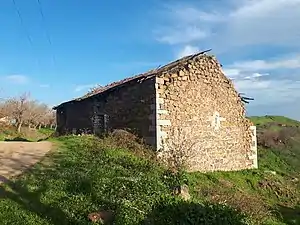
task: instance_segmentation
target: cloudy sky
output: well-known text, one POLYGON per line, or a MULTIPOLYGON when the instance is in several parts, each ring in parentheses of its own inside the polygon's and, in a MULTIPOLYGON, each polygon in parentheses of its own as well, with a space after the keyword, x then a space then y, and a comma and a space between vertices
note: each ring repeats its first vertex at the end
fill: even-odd
POLYGON ((30 90, 35 97, 52 105, 83 94, 91 87, 97 84, 104 84, 146 71, 186 55, 211 48, 223 66, 224 73, 233 80, 238 91, 255 98, 247 108, 250 115, 278 114, 300 119, 300 38, 300 0, 198 0, 192 1, 166 0, 132 1, 118 0, 111 1, 79 0, 41 0, 40 6, 37 1, 26 1, 16 0, 15 6, 12 1, 0 1, 0 26, 2 30, 0 37, 0 82, 2 95, 8 96, 30 90))

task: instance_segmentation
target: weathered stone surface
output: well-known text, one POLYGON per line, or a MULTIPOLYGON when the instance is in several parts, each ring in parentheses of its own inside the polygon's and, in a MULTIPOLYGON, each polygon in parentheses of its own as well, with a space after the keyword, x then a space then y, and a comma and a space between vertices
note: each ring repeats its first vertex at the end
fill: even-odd
MULTIPOLYGON (((189 71, 185 72, 180 68, 178 68, 178 73, 181 78, 169 83, 165 83, 163 90, 169 90, 159 94, 159 97, 165 99, 162 107, 169 113, 163 116, 163 120, 170 120, 172 126, 165 127, 162 129, 166 134, 161 138, 162 146, 160 157, 167 161, 174 157, 173 154, 181 154, 185 150, 187 168, 192 171, 238 170, 255 167, 256 153, 251 150, 251 144, 253 140, 250 127, 252 125, 250 121, 245 118, 245 112, 244 107, 231 81, 226 78, 223 73, 218 62, 210 56, 203 56, 198 64, 193 61, 189 62, 186 67, 189 71), (181 132, 176 135, 174 132, 174 128, 180 128, 181 132)), ((170 74, 166 74, 165 77, 173 76, 170 74)))

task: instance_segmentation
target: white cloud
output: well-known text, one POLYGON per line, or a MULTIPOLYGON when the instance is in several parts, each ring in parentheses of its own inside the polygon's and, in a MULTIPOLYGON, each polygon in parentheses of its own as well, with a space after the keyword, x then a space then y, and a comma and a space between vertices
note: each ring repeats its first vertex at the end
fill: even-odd
POLYGON ((224 68, 226 69, 222 69, 224 74, 229 78, 232 79, 252 79, 264 77, 269 75, 269 73, 265 73, 255 72, 253 73, 248 71, 244 71, 240 69, 228 68, 229 69, 224 68))
POLYGON ((279 107, 289 102, 297 102, 300 97, 300 92, 296 90, 300 90, 300 82, 296 82, 291 80, 257 80, 254 79, 250 80, 238 80, 234 81, 234 85, 239 92, 242 92, 249 96, 254 97, 255 100, 250 103, 254 106, 261 105, 276 105, 279 107))
POLYGON ((215 54, 226 53, 225 57, 227 62, 231 60, 236 61, 224 66, 223 71, 229 78, 232 78, 236 87, 240 92, 244 92, 248 95, 255 98, 255 101, 251 102, 249 107, 254 107, 258 110, 262 109, 283 108, 287 105, 300 107, 298 101, 300 97, 300 24, 300 0, 220 0, 216 5, 216 1, 208 1, 192 4, 180 1, 179 5, 173 2, 158 15, 160 22, 159 26, 165 28, 159 30, 158 36, 157 40, 170 45, 175 49, 182 48, 182 54, 176 52, 176 56, 184 56, 191 48, 186 46, 191 46, 195 49, 203 49, 212 48, 215 54), (256 51, 261 57, 254 60, 256 51), (243 56, 243 60, 237 60, 238 55, 243 56), (279 56, 280 52, 285 52, 286 56, 279 56), (270 54, 276 56, 276 58, 269 58, 270 54), (289 54, 291 48, 294 54, 289 54), (248 61, 246 57, 251 58, 248 61))
MULTIPOLYGON (((206 12, 201 10, 196 7, 191 6, 187 5, 175 4, 171 4, 173 5, 169 5, 165 6, 165 10, 168 12, 167 15, 172 21, 173 16, 176 15, 178 20, 182 23, 191 23, 197 21, 215 22, 219 22, 224 20, 224 16, 221 14, 215 11, 211 12, 206 12)), ((166 12, 164 10, 164 16, 166 12)))
POLYGON ((246 76, 244 76, 244 80, 251 80, 264 77, 264 76, 268 76, 270 74, 266 73, 257 73, 257 72, 246 76))
POLYGON ((252 76, 254 78, 260 77, 267 76, 270 74, 268 73, 253 73, 252 76))
POLYGON ((260 44, 286 46, 296 46, 300 47, 300 22, 300 0, 253 0, 227 1, 224 0, 217 3, 219 4, 213 5, 213 10, 205 6, 210 4, 188 5, 184 3, 172 5, 164 8, 164 13, 162 13, 164 24, 168 29, 161 30, 159 40, 171 44, 183 43, 187 44, 201 40, 201 42, 214 47, 218 51, 225 48, 228 49, 236 46, 255 45, 260 44))
POLYGON ((194 54, 200 51, 201 50, 197 47, 189 45, 185 45, 187 46, 183 46, 185 47, 178 53, 177 58, 181 58, 186 56, 194 54))
POLYGON ((297 105, 298 100, 300 97, 300 61, 298 62, 298 58, 294 55, 293 59, 291 55, 279 58, 267 60, 253 60, 238 62, 232 64, 224 67, 223 71, 226 76, 233 79, 234 84, 237 90, 255 98, 255 101, 251 102, 251 107, 261 106, 262 107, 278 107, 278 105, 292 104, 293 101, 297 105), (279 76, 282 72, 285 76, 279 76))
POLYGON ((285 69, 295 69, 300 68, 300 55, 297 55, 290 58, 285 57, 280 59, 272 59, 268 61, 264 60, 252 60, 246 61, 236 62, 232 65, 230 67, 241 70, 248 71, 268 70, 285 69))
POLYGON ((233 68, 222 68, 223 72, 227 77, 232 78, 236 77, 241 74, 240 73, 241 71, 239 69, 233 68))
MULTIPOLYGON (((176 27, 174 28, 170 28, 163 31, 166 34, 162 34, 160 37, 156 38, 161 42, 167 43, 172 45, 173 44, 187 43, 203 39, 209 36, 209 35, 208 31, 203 30, 200 28, 196 26, 187 26, 189 27, 181 28, 176 27)), ((161 31, 157 31, 157 33, 162 33, 161 31)))
POLYGON ((7 75, 9 76, 5 76, 5 79, 15 84, 25 84, 29 82, 29 78, 27 76, 23 75, 7 75))
POLYGON ((87 84, 85 85, 77 85, 74 90, 75 92, 79 92, 85 90, 87 90, 96 86, 96 84, 87 84))
POLYGON ((232 10, 228 18, 228 35, 234 37, 234 40, 239 42, 236 44, 250 44, 254 43, 256 44, 260 43, 267 44, 278 44, 286 46, 289 45, 295 45, 299 46, 300 28, 300 24, 297 22, 300 18, 300 0, 253 0, 251 1, 244 1, 236 10, 232 10))
POLYGON ((273 58, 266 60, 257 60, 237 61, 229 65, 225 65, 223 71, 225 75, 232 79, 247 79, 258 78, 268 76, 271 72, 273 75, 273 79, 279 79, 274 76, 278 71, 282 71, 280 73, 288 75, 290 79, 300 79, 300 77, 295 76, 292 78, 291 74, 300 74, 300 54, 289 54, 291 55, 273 58))

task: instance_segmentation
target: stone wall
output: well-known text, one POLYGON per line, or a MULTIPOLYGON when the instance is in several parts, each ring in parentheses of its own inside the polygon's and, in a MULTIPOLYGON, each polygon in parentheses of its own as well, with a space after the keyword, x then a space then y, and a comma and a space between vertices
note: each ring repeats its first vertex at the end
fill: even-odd
POLYGON ((147 142, 152 145, 156 145, 156 131, 151 128, 155 123, 155 118, 153 117, 155 108, 153 106, 155 102, 155 78, 151 78, 149 79, 131 81, 125 84, 102 93, 85 99, 80 101, 71 102, 64 105, 57 109, 58 114, 62 109, 65 110, 66 120, 64 124, 62 115, 58 116, 58 129, 66 131, 68 133, 80 133, 85 130, 88 133, 97 133, 95 123, 101 116, 106 115, 108 116, 108 129, 129 129, 147 142))
POLYGON ((63 106, 58 108, 57 111, 57 130, 60 135, 70 134, 87 133, 93 133, 92 128, 92 123, 91 119, 92 113, 92 107, 93 101, 92 103, 91 99, 87 99, 79 102, 72 102, 68 103, 63 106))
POLYGON ((174 162, 184 162, 185 166, 191 171, 237 170, 257 167, 257 156, 256 129, 245 116, 244 106, 231 81, 224 76, 220 65, 213 56, 197 55, 197 57, 188 57, 170 64, 156 71, 157 76, 149 75, 132 80, 80 101, 74 101, 64 104, 57 109, 58 130, 61 134, 70 133, 101 133, 98 123, 104 115, 108 118, 107 124, 109 129, 129 129, 157 149, 161 158, 166 160, 170 159, 174 162))
POLYGON ((156 106, 157 126, 157 148, 160 149, 160 157, 166 160, 172 158, 173 162, 175 158, 183 161, 189 170, 196 171, 237 170, 257 167, 256 146, 255 132, 250 121, 245 118, 245 109, 231 81, 225 77, 222 72, 220 64, 212 56, 202 55, 177 66, 159 76, 156 80, 156 98, 157 102, 156 106))
POLYGON ((155 146, 155 130, 151 129, 151 128, 155 122, 155 118, 153 118, 153 106, 155 102, 155 78, 150 78, 152 79, 132 81, 128 83, 124 86, 114 90, 107 93, 106 102, 104 105, 104 113, 109 114, 109 125, 114 129, 119 129, 128 128, 136 134, 142 138, 148 143, 155 146))

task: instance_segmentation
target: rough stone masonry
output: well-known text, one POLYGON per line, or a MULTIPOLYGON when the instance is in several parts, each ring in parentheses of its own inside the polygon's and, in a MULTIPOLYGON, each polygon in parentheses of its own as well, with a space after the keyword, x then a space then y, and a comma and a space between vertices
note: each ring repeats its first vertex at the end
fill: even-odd
POLYGON ((232 83, 223 73, 219 62, 212 56, 203 53, 199 53, 178 60, 160 68, 110 84, 84 96, 61 104, 55 107, 57 111, 57 130, 60 134, 85 132, 97 134, 102 131, 99 127, 99 119, 104 114, 109 120, 108 125, 109 129, 129 129, 155 148, 159 157, 167 162, 183 162, 188 170, 193 171, 238 170, 257 167, 257 155, 256 132, 255 126, 246 118, 244 105, 232 83), (96 117, 98 121, 95 125, 96 117))
POLYGON ((255 128, 245 116, 245 109, 232 83, 223 73, 220 65, 214 57, 206 55, 201 55, 192 60, 188 60, 183 64, 179 65, 156 77, 156 115, 157 149, 160 149, 162 158, 174 160, 174 153, 181 160, 185 160, 189 170, 195 171, 237 170, 257 167, 257 159, 256 132, 255 128))

